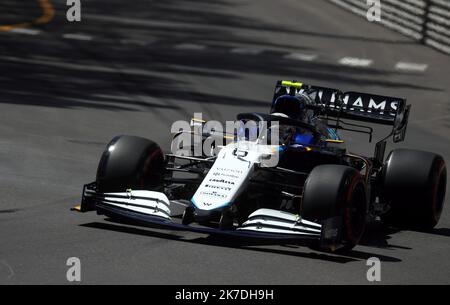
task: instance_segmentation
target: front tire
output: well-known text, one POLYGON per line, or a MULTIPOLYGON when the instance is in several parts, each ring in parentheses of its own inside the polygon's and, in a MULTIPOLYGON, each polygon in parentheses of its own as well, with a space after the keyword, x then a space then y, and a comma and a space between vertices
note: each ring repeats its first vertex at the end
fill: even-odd
POLYGON ((128 189, 147 190, 158 190, 162 185, 164 170, 164 155, 159 145, 152 141, 144 138, 124 135, 115 137, 107 146, 103 153, 98 166, 96 179, 97 187, 99 192, 123 192, 128 189))
POLYGON ((341 243, 343 246, 343 250, 349 250, 358 244, 364 232, 366 222, 367 208, 367 197, 364 179, 358 171, 351 167, 340 165, 321 165, 314 168, 308 177, 305 183, 302 202, 302 209, 301 213, 302 217, 307 220, 320 222, 335 217, 340 217, 342 223, 341 234, 341 243))

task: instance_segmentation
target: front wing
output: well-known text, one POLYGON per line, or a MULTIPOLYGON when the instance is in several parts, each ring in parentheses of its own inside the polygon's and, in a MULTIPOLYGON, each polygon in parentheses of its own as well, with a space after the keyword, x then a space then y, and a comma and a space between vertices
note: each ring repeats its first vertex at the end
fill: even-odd
POLYGON ((180 219, 174 216, 172 206, 180 203, 176 201, 170 201, 164 193, 159 192, 139 190, 135 191, 130 190, 122 193, 100 193, 95 190, 95 182, 84 186, 81 206, 76 209, 82 212, 96 210, 98 214, 102 214, 112 218, 120 219, 140 225, 149 225, 173 230, 188 231, 200 233, 240 237, 274 239, 298 241, 319 241, 323 245, 336 245, 338 238, 337 229, 338 222, 334 218, 319 224, 303 219, 297 215, 273 209, 259 209, 253 212, 243 224, 232 230, 223 230, 213 227, 198 225, 185 225, 181 223, 180 219))

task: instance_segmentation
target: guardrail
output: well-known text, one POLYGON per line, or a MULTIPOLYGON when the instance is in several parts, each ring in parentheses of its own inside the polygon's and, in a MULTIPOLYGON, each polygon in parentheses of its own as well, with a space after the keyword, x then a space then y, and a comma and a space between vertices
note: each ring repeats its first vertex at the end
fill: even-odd
MULTIPOLYGON (((450 0, 381 0, 381 20, 377 21, 385 26, 397 31, 422 43, 430 46, 442 52, 450 55, 450 0)), ((370 6, 367 0, 327 0, 366 18, 370 6)))

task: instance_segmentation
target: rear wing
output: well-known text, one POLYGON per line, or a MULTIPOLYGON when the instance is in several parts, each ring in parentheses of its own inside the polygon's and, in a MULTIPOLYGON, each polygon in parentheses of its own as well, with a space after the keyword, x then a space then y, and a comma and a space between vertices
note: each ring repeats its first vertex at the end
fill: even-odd
POLYGON ((346 118, 351 120, 393 126, 392 132, 386 138, 393 136, 393 141, 398 142, 403 141, 405 137, 408 119, 411 106, 406 104, 406 99, 394 97, 378 95, 352 91, 345 93, 337 89, 309 85, 294 81, 278 81, 276 85, 272 105, 279 96, 286 95, 290 95, 307 94, 315 101, 317 106, 321 109, 321 113, 329 117, 336 118, 339 125, 339 118, 346 118))

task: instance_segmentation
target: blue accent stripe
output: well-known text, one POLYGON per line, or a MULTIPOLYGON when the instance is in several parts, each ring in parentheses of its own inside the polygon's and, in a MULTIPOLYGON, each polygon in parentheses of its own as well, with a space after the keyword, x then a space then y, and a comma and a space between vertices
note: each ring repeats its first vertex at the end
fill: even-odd
POLYGON ((192 204, 196 207, 198 208, 198 206, 195 201, 193 196, 191 199, 192 204))

